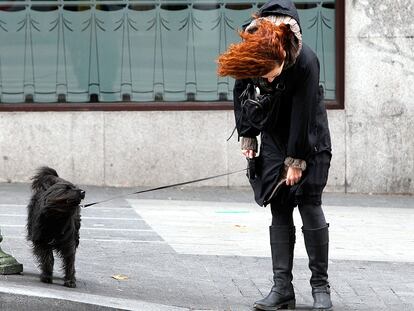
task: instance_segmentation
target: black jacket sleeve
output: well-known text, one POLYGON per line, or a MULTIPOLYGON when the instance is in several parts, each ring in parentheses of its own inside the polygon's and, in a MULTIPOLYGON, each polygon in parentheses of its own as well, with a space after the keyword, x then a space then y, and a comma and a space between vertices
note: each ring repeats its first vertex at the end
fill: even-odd
POLYGON ((296 89, 293 94, 291 116, 290 128, 288 141, 287 156, 297 159, 307 160, 313 150, 314 140, 312 129, 315 117, 315 108, 318 102, 319 82, 319 60, 315 57, 310 59, 304 64, 301 65, 296 82, 296 89))
POLYGON ((236 126, 239 137, 250 137, 252 138, 258 136, 261 132, 248 124, 247 120, 243 119, 242 108, 242 104, 241 95, 251 81, 250 79, 244 79, 242 80, 236 80, 234 85, 233 94, 234 110, 236 126))

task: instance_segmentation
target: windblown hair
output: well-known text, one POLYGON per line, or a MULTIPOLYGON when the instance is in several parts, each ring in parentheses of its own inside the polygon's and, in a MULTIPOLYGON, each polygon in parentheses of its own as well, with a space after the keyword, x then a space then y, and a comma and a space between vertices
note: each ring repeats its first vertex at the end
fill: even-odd
POLYGON ((230 76, 236 79, 254 78, 265 75, 271 71, 277 65, 281 65, 285 59, 285 53, 292 35, 289 26, 281 23, 278 27, 268 20, 259 20, 254 28, 247 31, 240 31, 239 34, 242 39, 242 42, 230 45, 227 51, 220 55, 218 59, 218 68, 217 72, 219 76, 230 76))

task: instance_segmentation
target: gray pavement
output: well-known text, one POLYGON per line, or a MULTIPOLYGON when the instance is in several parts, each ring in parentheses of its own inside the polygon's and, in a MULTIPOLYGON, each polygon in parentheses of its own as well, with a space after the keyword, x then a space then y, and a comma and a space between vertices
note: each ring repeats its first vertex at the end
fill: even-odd
MULTIPOLYGON (((81 241, 76 260, 78 286, 75 290, 63 287, 62 273, 57 269, 54 284, 43 284, 38 281, 39 272, 30 252, 30 246, 25 240, 26 205, 30 195, 29 184, 0 184, 0 227, 4 240, 1 244, 3 250, 14 255, 25 267, 21 275, 0 276, 0 310, 226 310, 251 310, 252 303, 266 294, 271 286, 271 265, 268 235, 270 212, 253 204, 250 189, 204 188, 177 188, 118 199, 82 210, 81 241)), ((324 207, 331 231, 330 260, 329 273, 335 310, 414 310, 414 196, 388 196, 325 194, 324 207)), ((300 231, 301 223, 298 211, 294 212, 297 234, 294 267, 294 285, 297 298, 298 310, 309 310, 312 304, 306 255, 300 231)), ((86 202, 104 199, 137 190, 125 188, 85 187, 87 193, 86 202)))

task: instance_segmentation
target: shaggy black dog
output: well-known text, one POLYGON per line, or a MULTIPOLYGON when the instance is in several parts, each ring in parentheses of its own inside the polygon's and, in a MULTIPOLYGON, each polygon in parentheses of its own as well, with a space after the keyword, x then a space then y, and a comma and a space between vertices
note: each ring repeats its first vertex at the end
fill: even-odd
POLYGON ((79 244, 80 214, 80 202, 85 197, 85 192, 69 182, 59 177, 54 169, 47 167, 41 167, 33 178, 32 187, 33 193, 28 207, 27 232, 27 239, 33 243, 33 252, 38 261, 41 272, 40 281, 47 283, 52 283, 54 259, 53 250, 62 258, 64 273, 64 285, 68 287, 76 287, 75 268, 75 256, 76 250, 79 244))

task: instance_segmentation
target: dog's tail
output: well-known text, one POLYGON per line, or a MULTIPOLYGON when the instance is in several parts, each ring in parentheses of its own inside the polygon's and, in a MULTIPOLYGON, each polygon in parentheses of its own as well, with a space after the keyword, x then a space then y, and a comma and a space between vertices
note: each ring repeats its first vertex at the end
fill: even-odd
POLYGON ((35 175, 31 178, 33 180, 32 185, 32 190, 35 191, 45 190, 51 186, 56 183, 56 178, 59 177, 56 171, 53 169, 49 167, 45 166, 38 168, 35 175))

